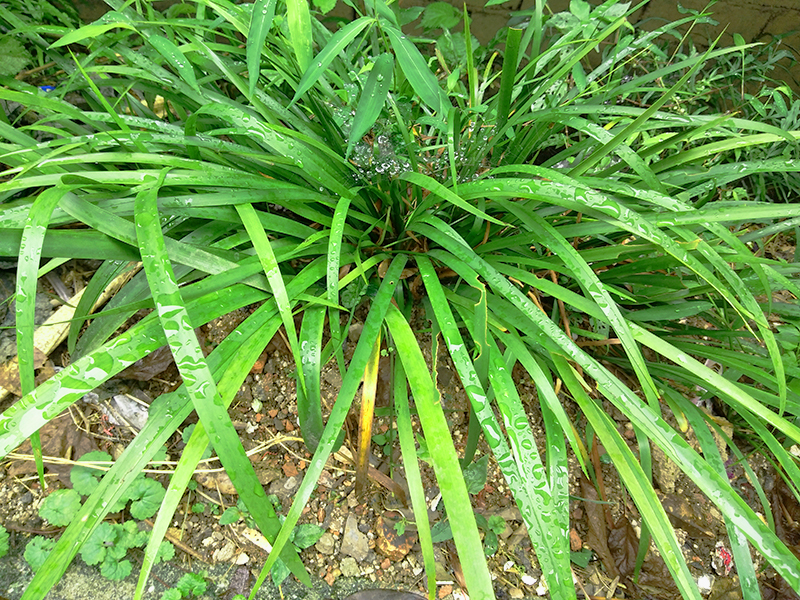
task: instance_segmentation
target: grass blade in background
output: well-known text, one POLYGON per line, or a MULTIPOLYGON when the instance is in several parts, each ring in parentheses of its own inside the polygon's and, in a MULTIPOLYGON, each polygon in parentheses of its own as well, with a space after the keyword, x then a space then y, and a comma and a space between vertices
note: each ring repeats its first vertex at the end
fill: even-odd
POLYGON ((355 144, 372 128, 381 112, 391 85, 392 72, 394 68, 394 60, 391 54, 385 53, 375 58, 368 78, 364 87, 351 125, 350 136, 347 147, 346 156, 350 155, 355 144))
POLYGON ((442 93, 437 80, 431 71, 420 52, 407 38, 402 32, 390 26, 385 26, 384 30, 390 41, 396 57, 397 63, 412 86, 421 99, 442 118, 448 114, 442 98, 442 93))

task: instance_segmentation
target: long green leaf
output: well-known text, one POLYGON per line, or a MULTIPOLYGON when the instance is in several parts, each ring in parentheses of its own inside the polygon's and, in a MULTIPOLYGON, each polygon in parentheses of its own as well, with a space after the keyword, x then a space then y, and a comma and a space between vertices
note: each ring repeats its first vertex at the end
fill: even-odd
MULTIPOLYGON (((215 375, 219 370, 217 357, 229 358, 226 372, 219 378, 218 388, 225 404, 229 405, 258 355, 262 352, 265 341, 271 339, 280 325, 280 320, 273 303, 265 303, 236 329, 237 334, 231 334, 209 355, 209 365, 214 359, 215 375)), ((139 600, 144 592, 146 582, 164 536, 170 524, 175 511, 198 464, 210 441, 201 421, 193 431, 189 441, 181 453, 155 521, 147 547, 133 600, 139 600)), ((187 396, 186 403, 187 407, 191 406, 187 396)))
POLYGON ((364 28, 375 22, 373 18, 361 17, 339 30, 333 35, 325 46, 311 63, 310 68, 305 71, 298 85, 293 99, 290 105, 295 103, 302 95, 312 87, 329 67, 331 63, 364 28))
POLYGON ((149 35, 146 40, 172 65, 187 84, 197 91, 200 92, 196 79, 193 66, 180 49, 180 48, 167 38, 159 35, 149 35))
POLYGON ((394 399, 397 411, 397 425, 398 437, 402 452, 404 469, 414 512, 416 526, 422 551, 424 564, 427 576, 428 600, 434 600, 436 591, 435 562, 428 512, 424 489, 421 478, 408 401, 408 385, 402 361, 395 361, 393 378, 394 382, 394 399))
POLYGON ((261 54, 264 48, 266 39, 272 26, 277 0, 256 0, 251 11, 251 21, 247 41, 246 53, 249 76, 249 86, 250 96, 253 96, 260 74, 261 54))
MULTIPOLYGON (((68 190, 62 187, 46 189, 32 205, 19 247, 15 301, 16 313, 15 317, 18 367, 20 386, 23 396, 32 393, 35 387, 34 346, 34 325, 38 273, 42 247, 48 222, 51 214, 56 205, 68 190)), ((46 489, 40 437, 38 430, 30 436, 38 477, 42 489, 46 489)))
POLYGON ((440 119, 447 115, 447 106, 442 98, 443 94, 438 82, 421 53, 417 48, 401 31, 390 26, 385 26, 383 30, 387 35, 394 51, 398 63, 414 90, 425 103, 439 114, 440 119))
POLYGON ((326 313, 326 308, 322 306, 313 306, 305 309, 300 333, 299 348, 302 367, 302 371, 297 374, 305 378, 305 385, 297 385, 297 400, 298 418, 303 439, 306 446, 311 452, 315 451, 323 432, 323 424, 321 410, 322 402, 320 388, 320 381, 322 350, 321 345, 326 313))
POLYGON ((559 374, 611 457, 626 487, 658 545, 662 556, 684 598, 701 599, 700 593, 684 559, 673 528, 648 478, 625 441, 621 437, 612 421, 585 392, 583 387, 584 383, 579 381, 576 373, 563 356, 554 355, 553 359, 558 369, 559 374))
POLYGON ((391 54, 385 53, 375 58, 372 68, 365 84, 351 126, 350 134, 345 157, 349 157, 354 145, 370 130, 375 123, 383 108, 388 93, 391 87, 392 72, 394 67, 394 61, 391 54))
MULTIPOLYGON (((274 536, 280 528, 280 523, 273 510, 246 454, 234 426, 227 413, 184 306, 172 271, 162 233, 157 208, 157 194, 167 173, 162 173, 158 181, 138 194, 136 219, 137 235, 144 268, 149 281, 162 327, 195 408, 208 433, 214 447, 246 506, 266 536, 274 536)), ((287 548, 283 555, 285 561, 299 579, 308 581, 308 577, 293 549, 287 548)))
POLYGON ((294 49, 298 64, 301 72, 305 72, 308 68, 311 62, 312 56, 312 43, 313 45, 311 22, 308 0, 286 0, 287 12, 287 19, 292 45, 294 49))
POLYGON ((463 475, 453 444, 451 435, 442 409, 438 391, 435 389, 417 341, 407 321, 394 305, 390 305, 385 319, 395 344, 398 356, 403 363, 415 402, 444 502, 450 516, 451 529, 462 564, 470 566, 463 571, 470 597, 487 600, 494 598, 492 583, 463 475))

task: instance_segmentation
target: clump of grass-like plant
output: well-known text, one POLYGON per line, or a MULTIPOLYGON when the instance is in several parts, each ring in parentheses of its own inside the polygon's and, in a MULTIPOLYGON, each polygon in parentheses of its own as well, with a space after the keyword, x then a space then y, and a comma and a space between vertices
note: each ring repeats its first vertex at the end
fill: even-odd
POLYGON ((710 431, 714 421, 676 388, 708 394, 750 423, 789 481, 800 481, 796 464, 784 447, 800 441, 796 364, 784 357, 772 325, 797 313, 797 304, 772 299, 778 289, 797 297, 796 265, 756 256, 740 237, 746 226, 762 225, 774 235, 800 214, 797 207, 718 198, 718 191, 756 173, 797 172, 798 166, 779 157, 749 161, 747 149, 795 140, 798 133, 724 115, 680 113, 667 104, 711 60, 743 49, 715 49, 630 77, 628 65, 660 35, 691 22, 692 16, 645 34, 630 28, 628 3, 573 1, 571 12, 546 18, 544 1, 537 0, 524 29, 507 29, 503 57, 478 52, 464 15, 463 52, 437 53, 401 32, 403 12, 381 0, 367 1, 355 19, 332 33, 303 0, 236 5, 226 0, 198 0, 162 14, 109 0, 114 12, 49 44, 27 30, 18 36, 65 67, 54 93, 5 78, 0 98, 28 107, 28 124, 0 122, 1 254, 19 257, 17 307, 20 366, 25 395, 0 416, 0 456, 6 454, 75 401, 156 348, 169 343, 185 385, 154 401, 147 424, 80 509, 24 596, 41 599, 127 486, 193 410, 200 418, 171 481, 146 552, 137 598, 175 508, 210 440, 256 523, 275 545, 258 584, 279 559, 303 582, 309 578, 288 539, 336 442, 362 380, 369 391, 383 338, 391 339, 398 434, 432 594, 433 552, 410 422, 409 388, 450 520, 471 598, 492 598, 494 593, 459 461, 438 397, 435 366, 426 364, 410 319, 420 305, 430 323, 434 357, 442 345, 452 360, 474 412, 466 463, 481 431, 515 496, 552 598, 575 598, 568 539, 568 448, 591 479, 595 475, 585 436, 598 436, 683 596, 701 597, 649 477, 651 443, 659 446, 724 514, 744 595, 757 598, 758 580, 749 545, 795 588, 800 586, 800 562, 731 486, 710 431), (282 526, 265 496, 225 409, 266 344, 283 325, 297 365, 297 397, 302 433, 314 456, 282 526), (33 389, 33 294, 41 257, 104 258, 79 304, 68 342, 73 364, 33 389), (192 330, 218 316, 254 303, 260 306, 205 359, 192 330), (535 439, 511 372, 517 364, 536 386, 546 440, 535 439), (144 267, 82 331, 90 308, 105 286, 138 260, 144 267), (342 373, 342 387, 325 421, 320 411, 320 370, 333 359, 342 373), (341 346, 358 305, 368 307, 362 333, 348 363, 341 346), (603 409, 607 401, 631 419, 638 443, 635 453, 603 409), (111 337, 132 313, 148 306, 156 309, 125 332, 111 337), (694 428, 702 456, 665 417, 694 428), (638 92, 650 94, 644 106, 616 102, 638 92), (603 47, 600 66, 589 67, 588 55, 603 47), (651 95, 656 82, 673 77, 674 85, 651 95), (579 409, 579 422, 563 406, 569 398, 579 409))

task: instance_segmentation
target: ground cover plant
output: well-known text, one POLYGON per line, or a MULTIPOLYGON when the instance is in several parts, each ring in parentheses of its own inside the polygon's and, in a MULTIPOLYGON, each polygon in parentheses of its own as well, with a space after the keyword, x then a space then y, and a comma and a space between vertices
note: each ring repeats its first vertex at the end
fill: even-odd
MULTIPOLYGON (((798 165, 782 155, 751 158, 750 150, 779 143, 793 149, 799 133, 728 115, 674 110, 670 102, 711 60, 749 50, 746 46, 708 50, 638 72, 633 63, 660 36, 706 17, 695 14, 650 33, 635 31, 626 18, 635 7, 610 0, 597 7, 575 0, 569 12, 550 16, 538 0, 523 27, 504 30, 502 55, 477 47, 464 13, 464 33, 412 41, 400 26, 417 15, 377 0, 353 6, 357 18, 332 32, 304 0, 235 5, 225 0, 199 0, 157 14, 148 3, 108 1, 114 11, 79 30, 49 28, 50 40, 0 5, 0 18, 23 44, 63 69, 52 92, 18 79, 3 78, 0 99, 22 106, 22 115, 1 122, 0 255, 18 257, 16 317, 22 397, 0 415, 0 456, 4 456, 79 398, 147 354, 168 343, 183 378, 183 387, 152 402, 150 419, 82 505, 23 597, 42 598, 153 456, 193 410, 200 418, 169 484, 148 545, 137 591, 138 598, 172 515, 209 441, 229 473, 251 518, 274 545, 258 584, 279 561, 303 582, 309 578, 289 539, 361 386, 361 439, 368 440, 380 352, 391 350, 397 431, 433 598, 433 552, 411 423, 412 409, 420 423, 451 525, 471 598, 493 598, 494 592, 462 468, 471 463, 478 436, 483 435, 519 506, 552 598, 575 598, 568 539, 568 456, 574 456, 589 481, 598 480, 593 452, 602 444, 643 520, 642 549, 654 541, 683 598, 701 597, 651 481, 651 445, 657 445, 724 514, 744 598, 760 598, 757 564, 764 560, 795 589, 800 588, 800 563, 777 534, 768 502, 762 520, 730 484, 714 436, 720 428, 702 404, 747 426, 797 497, 800 472, 788 449, 798 442, 797 265, 752 251, 761 237, 791 230, 800 208, 728 194, 738 181, 763 173, 797 173, 798 165), (300 430, 314 456, 283 523, 265 496, 225 409, 263 348, 281 326, 295 357, 300 430), (68 341, 71 365, 34 387, 33 308, 37 277, 66 257, 104 259, 78 305, 68 341), (414 330, 424 323, 434 358, 446 350, 472 405, 472 427, 465 455, 457 455, 439 399, 436 364, 427 364, 414 330), (245 305, 254 311, 205 358, 193 328, 245 305), (320 408, 320 370, 333 360, 342 373, 342 389, 325 421, 320 408), (534 381, 545 435, 536 440, 514 378, 534 381), (140 260, 143 267, 94 318, 89 310, 105 286, 140 260), (358 309, 367 311, 362 331, 348 363, 341 347, 358 309), (636 446, 619 433, 606 413, 613 406, 631 419, 636 446), (118 328, 143 307, 155 310, 120 334, 118 328), (623 99, 648 94, 638 106, 623 99)), ((442 23, 428 13, 423 28, 434 32, 442 23)))

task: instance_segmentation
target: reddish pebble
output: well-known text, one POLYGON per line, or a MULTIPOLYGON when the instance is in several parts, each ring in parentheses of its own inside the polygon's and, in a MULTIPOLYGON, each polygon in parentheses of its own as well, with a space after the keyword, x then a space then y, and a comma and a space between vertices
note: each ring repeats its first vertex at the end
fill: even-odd
POLYGON ((452 593, 453 587, 452 585, 444 585, 439 588, 438 593, 438 597, 441 599, 452 593))
POLYGON ((582 549, 583 543, 580 537, 575 528, 572 528, 569 533, 570 543, 570 547, 573 552, 576 552, 582 549))

